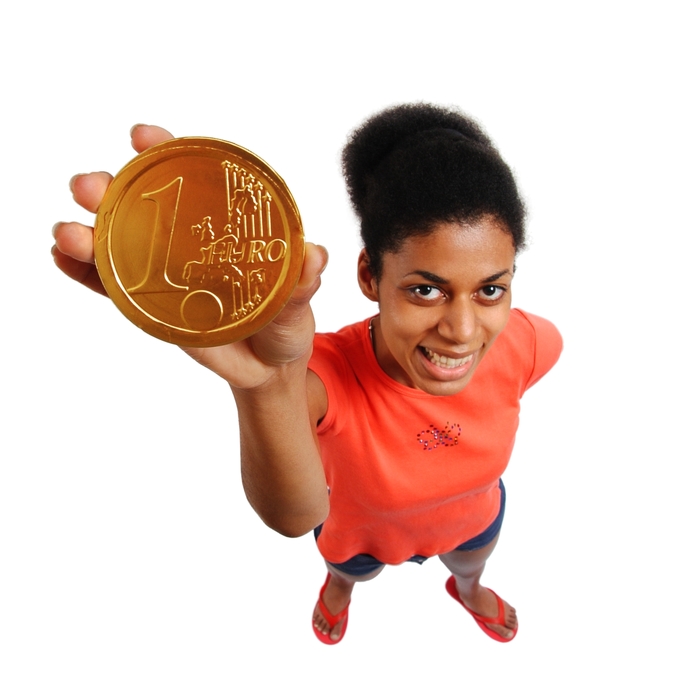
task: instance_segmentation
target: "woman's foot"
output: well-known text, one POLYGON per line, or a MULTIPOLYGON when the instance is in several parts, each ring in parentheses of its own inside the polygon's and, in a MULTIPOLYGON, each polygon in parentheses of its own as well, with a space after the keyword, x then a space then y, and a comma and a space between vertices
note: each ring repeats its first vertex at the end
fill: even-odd
POLYGON ((314 609, 312 621, 315 629, 320 634, 329 638, 329 643, 337 643, 342 638, 347 624, 347 611, 350 601, 354 583, 329 573, 319 597, 319 602, 314 609), (320 606, 321 601, 332 619, 329 623, 320 606), (334 618, 336 623, 331 626, 334 618))
POLYGON ((463 605, 475 618, 477 622, 488 635, 488 629, 495 634, 489 636, 500 641, 510 641, 515 635, 519 626, 515 609, 489 589, 477 583, 469 587, 466 591, 458 588, 459 584, 457 578, 453 576, 448 581, 446 586, 449 593, 463 605))

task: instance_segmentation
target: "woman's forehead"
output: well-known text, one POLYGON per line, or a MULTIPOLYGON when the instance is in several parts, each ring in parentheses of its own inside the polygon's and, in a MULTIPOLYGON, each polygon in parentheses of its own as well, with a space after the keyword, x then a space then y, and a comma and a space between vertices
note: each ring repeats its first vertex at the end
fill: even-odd
POLYGON ((462 264, 467 260, 486 262, 490 259, 509 262, 508 267, 512 266, 515 255, 515 248, 512 236, 506 227, 493 218, 483 218, 472 224, 449 222, 437 224, 428 232, 411 235, 404 239, 396 251, 384 253, 383 264, 411 264, 422 260, 433 265, 449 267, 458 262, 462 264))

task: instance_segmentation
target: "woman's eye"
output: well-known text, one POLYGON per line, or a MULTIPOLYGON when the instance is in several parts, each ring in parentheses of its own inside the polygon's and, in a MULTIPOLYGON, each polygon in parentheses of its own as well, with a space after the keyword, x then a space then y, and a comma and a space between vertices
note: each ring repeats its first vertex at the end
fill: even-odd
POLYGON ((412 288, 413 293, 418 297, 423 300, 434 300, 438 299, 443 295, 439 288, 433 286, 427 285, 420 285, 412 288))
POLYGON ((503 287, 492 285, 487 285, 480 290, 479 293, 482 299, 489 301, 495 301, 499 300, 504 295, 506 291, 503 287))

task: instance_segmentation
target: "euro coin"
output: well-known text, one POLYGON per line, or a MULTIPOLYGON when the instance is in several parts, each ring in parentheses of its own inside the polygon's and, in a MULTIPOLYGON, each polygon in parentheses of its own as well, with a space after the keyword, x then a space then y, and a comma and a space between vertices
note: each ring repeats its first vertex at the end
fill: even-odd
POLYGON ((234 342, 252 335, 271 322, 287 302, 298 281, 304 258, 304 239, 300 215, 291 193, 280 176, 258 156, 236 144, 208 138, 179 138, 154 146, 133 159, 115 176, 98 210, 95 227, 95 262, 108 295, 125 316, 144 331, 164 341, 192 347, 209 347, 234 342))

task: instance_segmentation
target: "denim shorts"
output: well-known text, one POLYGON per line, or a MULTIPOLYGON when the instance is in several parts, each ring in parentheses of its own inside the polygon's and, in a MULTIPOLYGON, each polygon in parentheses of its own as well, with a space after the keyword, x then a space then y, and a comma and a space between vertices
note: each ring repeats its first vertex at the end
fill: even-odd
MULTIPOLYGON (((483 532, 467 541, 456 547, 454 551, 472 551, 480 549, 491 543, 500 532, 505 512, 506 495, 503 483, 499 478, 499 486, 501 495, 499 512, 494 520, 483 532)), ((383 562, 368 554, 359 554, 342 563, 327 562, 332 566, 342 572, 352 576, 365 576, 384 566, 383 562)), ((410 561, 421 564, 426 561, 428 557, 415 555, 406 561, 410 561)), ((322 524, 314 529, 314 535, 317 540, 322 530, 322 524)))

